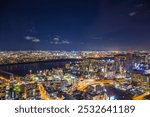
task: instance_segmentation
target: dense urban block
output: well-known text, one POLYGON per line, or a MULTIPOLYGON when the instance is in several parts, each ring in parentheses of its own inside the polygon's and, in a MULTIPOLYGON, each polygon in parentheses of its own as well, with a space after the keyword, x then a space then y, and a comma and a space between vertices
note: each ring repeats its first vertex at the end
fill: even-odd
POLYGON ((1 59, 0 64, 0 99, 5 100, 150 100, 150 51, 21 51, 9 52, 3 51, 5 52, 0 52, 1 59))

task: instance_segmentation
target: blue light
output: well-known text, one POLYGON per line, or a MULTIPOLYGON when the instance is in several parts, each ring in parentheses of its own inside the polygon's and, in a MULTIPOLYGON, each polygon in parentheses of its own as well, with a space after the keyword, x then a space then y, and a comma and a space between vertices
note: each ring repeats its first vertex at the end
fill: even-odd
POLYGON ((115 100, 115 96, 111 96, 110 99, 111 100, 115 100))

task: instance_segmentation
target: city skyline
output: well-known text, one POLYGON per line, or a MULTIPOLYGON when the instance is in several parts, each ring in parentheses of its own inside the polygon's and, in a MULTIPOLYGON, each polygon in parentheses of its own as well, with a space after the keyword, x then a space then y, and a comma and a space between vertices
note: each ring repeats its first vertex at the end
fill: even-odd
POLYGON ((147 0, 93 0, 86 0, 86 2, 83 0, 21 0, 2 0, 0 3, 0 51, 29 50, 64 50, 68 51, 73 50, 133 50, 150 50, 149 44, 150 42, 150 21, 150 2, 147 0))
POLYGON ((56 52, 36 51, 19 51, 17 52, 0 52, 0 100, 149 100, 150 98, 150 52, 145 52, 141 51, 137 52, 116 52, 118 51, 106 52, 88 51, 76 52, 72 51, 70 52, 54 51, 56 52))

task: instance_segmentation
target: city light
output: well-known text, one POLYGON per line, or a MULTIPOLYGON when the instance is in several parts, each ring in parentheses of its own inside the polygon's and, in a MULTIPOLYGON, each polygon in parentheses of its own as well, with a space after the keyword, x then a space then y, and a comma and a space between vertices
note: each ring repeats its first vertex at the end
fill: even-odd
POLYGON ((19 99, 34 100, 57 100, 70 99, 97 100, 119 100, 130 99, 128 100, 136 99, 134 100, 140 99, 142 100, 147 98, 149 96, 150 88, 150 70, 149 66, 150 60, 150 52, 145 53, 141 52, 135 52, 129 53, 125 51, 119 51, 116 53, 109 51, 79 51, 75 52, 59 51, 54 52, 52 51, 22 51, 14 52, 1 52, 0 56, 4 59, 0 62, 0 99, 13 100, 19 99), (8 60, 8 57, 12 57, 7 62, 7 65, 5 61, 8 60), (97 53, 100 57, 98 58, 97 53), (145 54, 145 58, 143 57, 145 54))

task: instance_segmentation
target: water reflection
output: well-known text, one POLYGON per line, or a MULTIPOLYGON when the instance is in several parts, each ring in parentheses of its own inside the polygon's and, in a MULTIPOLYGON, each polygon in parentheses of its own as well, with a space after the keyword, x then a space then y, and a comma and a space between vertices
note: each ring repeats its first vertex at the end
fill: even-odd
POLYGON ((49 69, 60 67, 64 67, 66 63, 67 64, 71 62, 72 63, 74 63, 78 61, 79 60, 58 60, 54 61, 42 62, 32 63, 18 64, 10 65, 6 65, 0 66, 0 70, 3 71, 5 71, 13 73, 15 75, 23 76, 27 74, 31 69, 34 73, 35 72, 40 70, 49 69))

